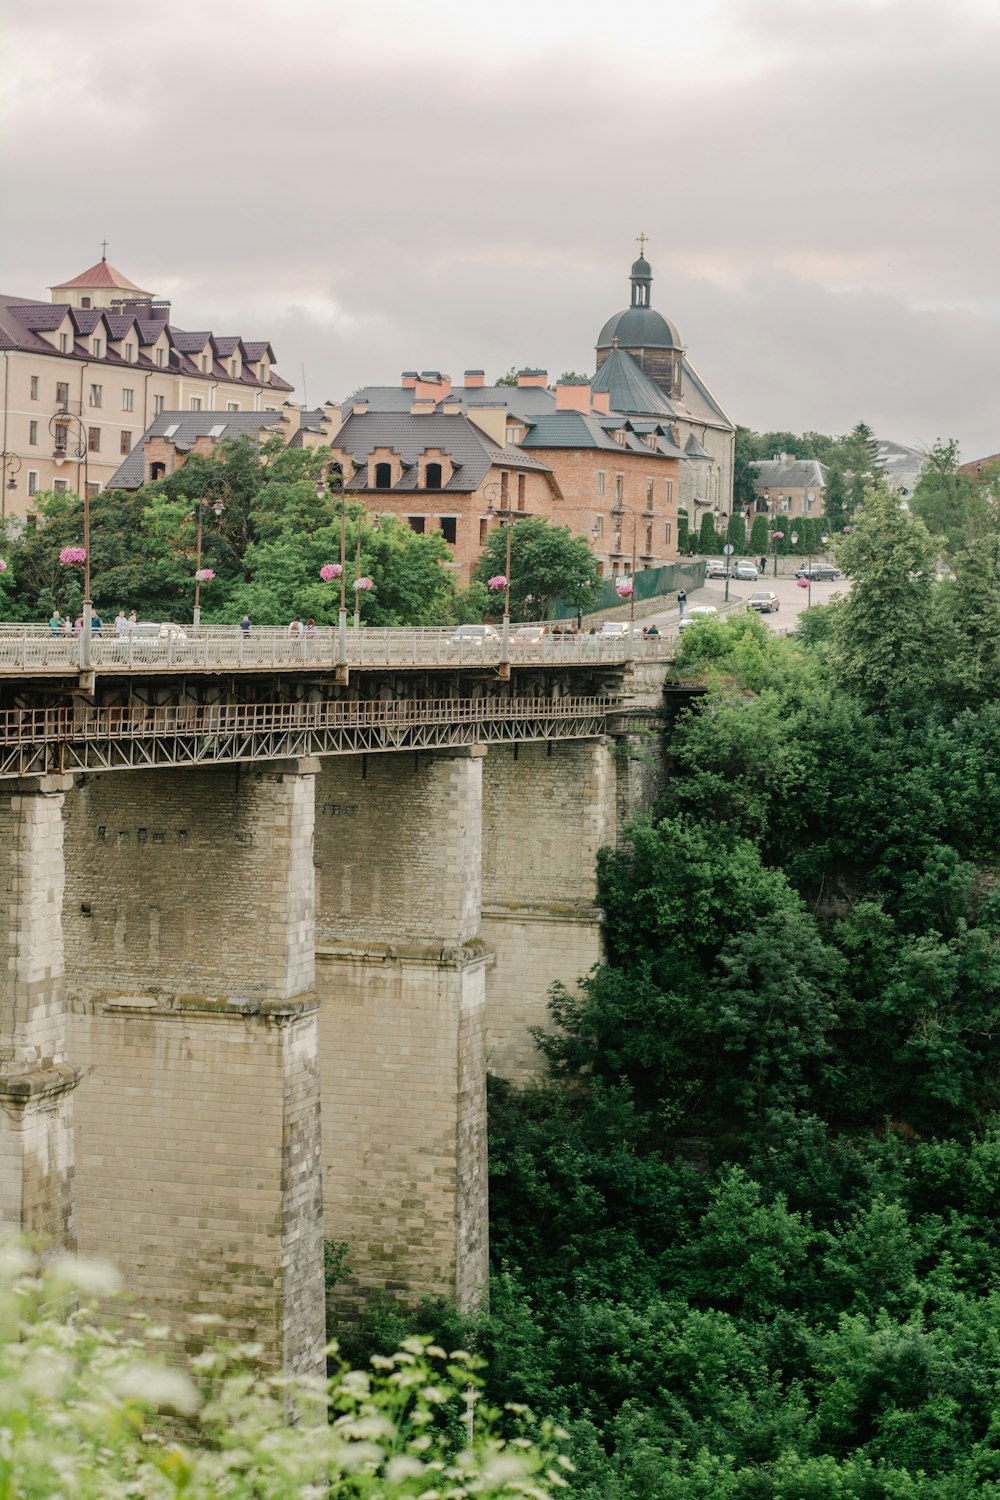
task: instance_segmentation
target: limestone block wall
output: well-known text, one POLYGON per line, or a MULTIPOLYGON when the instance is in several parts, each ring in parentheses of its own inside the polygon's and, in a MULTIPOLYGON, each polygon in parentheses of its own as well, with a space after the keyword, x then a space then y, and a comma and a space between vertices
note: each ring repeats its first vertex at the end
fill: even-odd
POLYGON ((478 934, 480 915, 481 813, 482 754, 405 754, 337 757, 325 760, 317 780, 316 799, 317 930, 320 942, 350 937, 382 944, 396 935, 404 941, 462 943, 478 934))
POLYGON ((81 1252, 106 1256, 121 1268, 141 1310, 197 1338, 187 1321, 190 1314, 219 1313, 227 1336, 262 1341, 268 1363, 318 1373, 323 1339, 322 1263, 316 1010, 291 1006, 285 1014, 232 1014, 191 1001, 169 1009, 152 997, 144 1001, 118 998, 71 1016, 72 1051, 84 1071, 77 1114, 78 1232, 81 1252))
POLYGON ((46 1244, 71 1248, 75 1240, 72 1105, 78 1074, 68 1061, 64 1001, 64 955, 61 925, 64 881, 62 807, 71 778, 47 776, 6 784, 0 792, 0 1228, 32 1231, 46 1244))
POLYGON ((324 1205, 327 1237, 348 1243, 349 1276, 336 1290, 333 1303, 336 1313, 352 1316, 368 1293, 380 1289, 414 1302, 425 1294, 453 1296, 463 1308, 473 1306, 487 1279, 487 1173, 485 1127, 485 956, 458 949, 447 955, 438 950, 359 949, 346 944, 320 948, 317 976, 321 996, 320 1035, 323 1081, 324 1205))
POLYGON ((335 758, 325 762, 317 782, 316 839, 325 1216, 328 1237, 347 1242, 351 1274, 333 1298, 336 1312, 349 1316, 367 1291, 381 1287, 412 1301, 425 1293, 450 1295, 470 1308, 485 1285, 487 1269, 487 1188, 485 1122, 485 969, 488 956, 480 937, 483 752, 335 758))
POLYGON ((263 763, 258 767, 165 770, 88 776, 67 801, 67 864, 64 932, 76 992, 140 989, 203 995, 287 998, 313 989, 314 893, 312 865, 313 779, 287 770, 287 763, 263 763))
POLYGON ((490 1070, 520 1083, 537 1074, 542 1063, 528 1028, 548 1024, 547 1002, 551 986, 558 981, 571 985, 600 959, 600 912, 596 905, 596 855, 601 846, 615 842, 617 825, 617 779, 614 749, 607 740, 490 749, 484 775, 483 936, 497 956, 488 978, 487 1053, 490 1070))
POLYGON ((81 1248, 114 1258, 141 1308, 181 1324, 192 1310, 222 1313, 228 1334, 260 1338, 270 1362, 319 1373, 323 1349, 322 1194, 312 846, 315 762, 297 761, 248 768, 125 773, 90 778, 69 798, 66 828, 66 940, 71 1052, 85 1071, 77 1113, 81 1248))

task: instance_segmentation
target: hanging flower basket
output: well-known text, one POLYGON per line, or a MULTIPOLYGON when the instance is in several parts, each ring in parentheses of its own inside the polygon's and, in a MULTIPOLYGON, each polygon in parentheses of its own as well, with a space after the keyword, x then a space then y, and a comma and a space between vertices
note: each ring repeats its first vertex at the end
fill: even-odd
POLYGON ((771 541, 783 540, 785 533, 782 531, 773 531, 769 533, 771 541))
POLYGON ((86 561, 87 557, 87 553, 85 549, 81 547, 66 547, 61 550, 59 554, 59 561, 65 565, 78 566, 82 566, 86 561))
POLYGON ((196 571, 195 576, 196 581, 203 583, 211 582, 216 577, 214 570, 207 568, 201 568, 196 571))
POLYGON ((797 584, 801 588, 809 589, 809 580, 806 578, 800 578, 796 580, 797 584))
POLYGON ((337 563, 330 563, 321 567, 320 572, 320 577, 324 582, 328 582, 341 576, 343 569, 341 565, 337 563))
POLYGON ((507 580, 506 575, 496 575, 487 580, 487 588, 492 591, 497 591, 505 589, 507 585, 507 580))
POLYGON ((622 598, 630 598, 634 591, 634 585, 631 579, 623 578, 618 581, 615 586, 615 590, 618 596, 622 598))
POLYGON ((355 580, 354 585, 355 590, 361 591, 370 590, 374 587, 373 580, 369 577, 360 577, 355 580))

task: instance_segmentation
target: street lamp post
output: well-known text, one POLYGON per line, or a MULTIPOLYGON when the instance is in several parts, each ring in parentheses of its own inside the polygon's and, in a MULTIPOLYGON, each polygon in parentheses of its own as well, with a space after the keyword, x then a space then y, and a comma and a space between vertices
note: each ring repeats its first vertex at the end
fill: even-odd
POLYGON ((728 513, 717 506, 714 511, 716 522, 716 533, 720 531, 720 524, 723 529, 722 533, 725 538, 723 549, 725 575, 724 588, 724 603, 728 603, 729 597, 730 571, 730 561, 733 555, 733 547, 729 540, 725 528, 729 518, 728 513))
MULTIPOLYGON (((360 626, 360 591, 357 587, 357 582, 361 575, 361 541, 362 527, 367 515, 360 517, 356 545, 355 596, 355 606, 353 616, 353 627, 357 630, 360 626)), ((376 514, 372 519, 372 529, 376 534, 380 529, 380 515, 376 514)))
MULTIPOLYGON (((811 596, 812 570, 814 553, 812 547, 810 549, 807 578, 808 585, 807 600, 807 608, 811 608, 811 596)), ((820 542, 825 551, 830 537, 825 533, 821 533, 820 542)))
POLYGON ((81 670, 90 671, 92 664, 92 615, 91 582, 88 435, 81 418, 64 407, 51 416, 48 426, 55 443, 53 454, 54 462, 60 466, 68 456, 83 464, 83 540, 84 562, 84 591, 80 662, 81 670), (71 430, 76 444, 75 453, 69 453, 66 440, 71 430))
POLYGON ((511 541, 513 522, 509 494, 505 495, 503 489, 499 490, 501 502, 500 506, 495 506, 494 501, 498 492, 498 485, 490 484, 485 491, 488 498, 487 515, 496 515, 506 529, 504 607, 502 630, 501 666, 506 667, 509 663, 510 626, 510 593, 511 541))
POLYGON ((4 451, 0 456, 2 460, 2 471, 0 471, 0 515, 5 515, 6 507, 6 491, 16 492, 17 486, 16 476, 22 466, 22 461, 18 455, 4 451))
MULTIPOLYGON (((634 623, 635 599, 635 583, 637 563, 637 516, 632 507, 619 500, 615 500, 614 510, 623 511, 629 515, 631 522, 631 537, 632 541, 631 556, 631 575, 632 589, 629 596, 630 608, 629 621, 634 623)), ((616 545, 616 550, 620 553, 621 534, 619 523, 616 545)))
POLYGON ((342 466, 335 460, 326 465, 316 482, 317 496, 322 499, 328 493, 339 497, 340 513, 340 596, 338 622, 338 666, 346 670, 347 654, 346 567, 346 506, 342 466))
POLYGON ((195 575, 195 594, 193 612, 193 625, 196 629, 200 627, 200 600, 203 521, 204 510, 211 504, 214 513, 217 518, 221 518, 225 507, 223 500, 219 496, 212 503, 207 496, 198 501, 197 510, 196 568, 195 575))

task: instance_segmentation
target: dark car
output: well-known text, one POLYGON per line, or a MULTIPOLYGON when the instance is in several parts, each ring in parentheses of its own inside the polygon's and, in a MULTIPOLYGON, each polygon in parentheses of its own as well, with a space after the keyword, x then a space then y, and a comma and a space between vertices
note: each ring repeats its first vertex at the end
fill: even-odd
POLYGON ((802 578, 812 582, 829 581, 836 581, 841 577, 841 573, 832 565, 824 563, 814 563, 804 565, 795 572, 795 578, 802 578))

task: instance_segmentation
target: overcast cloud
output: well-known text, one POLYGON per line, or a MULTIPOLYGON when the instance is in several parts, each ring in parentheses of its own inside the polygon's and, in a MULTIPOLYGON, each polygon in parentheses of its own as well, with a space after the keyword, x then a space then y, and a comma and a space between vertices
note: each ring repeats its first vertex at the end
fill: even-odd
POLYGON ((395 383, 402 368, 484 369, 493 377, 514 364, 589 371, 600 325, 626 302, 636 234, 648 234, 654 304, 678 326, 692 359, 734 419, 754 427, 844 431, 862 416, 882 435, 918 445, 955 435, 967 458, 1000 450, 997 393, 1000 292, 997 285, 1000 4, 991 0, 636 0, 624 8, 582 0, 353 0, 173 0, 169 6, 118 0, 35 0, 6 21, 3 39, 0 290, 34 297, 97 260, 105 235, 112 263, 140 284, 171 299, 180 325, 272 340, 281 372, 314 404, 369 382, 395 383))

